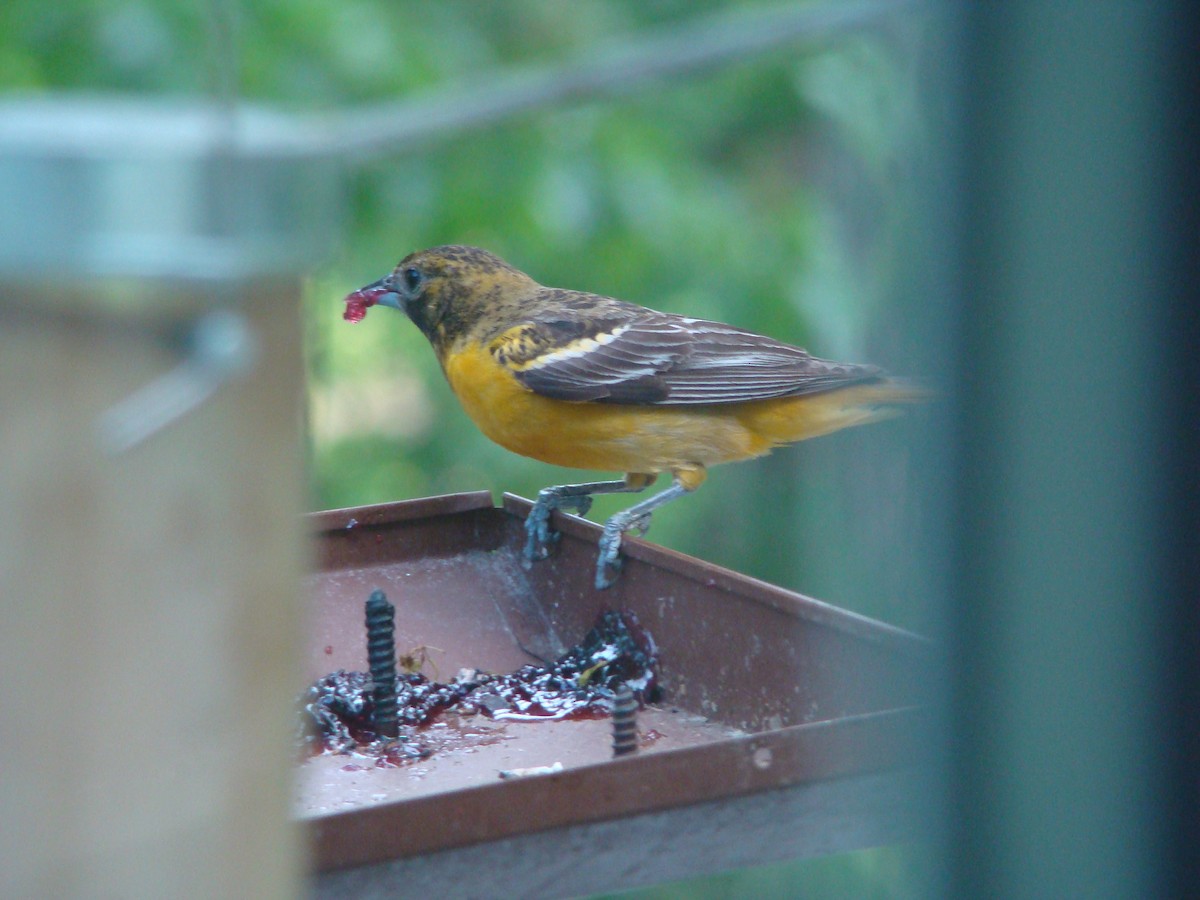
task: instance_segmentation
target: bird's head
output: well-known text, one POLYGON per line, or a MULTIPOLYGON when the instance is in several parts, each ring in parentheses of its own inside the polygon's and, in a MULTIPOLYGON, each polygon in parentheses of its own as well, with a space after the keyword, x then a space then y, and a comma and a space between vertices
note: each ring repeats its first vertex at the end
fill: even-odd
POLYGON ((451 245, 416 252, 404 258, 387 276, 352 293, 346 299, 345 319, 361 321, 370 305, 388 306, 403 311, 430 340, 439 351, 458 337, 469 333, 484 321, 486 312, 499 312, 507 305, 516 304, 539 286, 532 279, 490 252, 475 247, 451 245))

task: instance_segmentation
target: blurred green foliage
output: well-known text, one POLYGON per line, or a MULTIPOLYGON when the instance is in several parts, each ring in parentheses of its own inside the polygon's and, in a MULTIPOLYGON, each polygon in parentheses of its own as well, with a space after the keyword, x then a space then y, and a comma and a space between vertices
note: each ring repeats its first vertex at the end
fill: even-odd
MULTIPOLYGON (((306 308, 313 507, 335 507, 481 488, 533 496, 542 486, 597 477, 521 459, 487 442, 459 410, 422 339, 402 318, 377 312, 354 328, 339 319, 344 293, 379 276, 411 250, 452 241, 490 248, 544 283, 610 294, 664 310, 720 319, 806 346, 820 356, 875 362, 902 373, 920 369, 913 351, 895 340, 913 179, 910 172, 921 129, 914 73, 920 26, 895 16, 879 28, 752 57, 712 73, 645 85, 631 94, 529 113, 488 129, 463 133, 357 167, 349 173, 346 242, 309 273, 306 308)), ((498 69, 585 59, 594 48, 742 4, 672 0, 513 0, 508 3, 287 0, 181 4, 167 0, 82 0, 63 6, 11 0, 0 9, 0 79, 8 90, 85 89, 167 96, 209 96, 231 82, 244 100, 305 112, 420 96, 486 81, 498 69)), ((779 451, 771 458, 715 470, 702 490, 655 516, 654 540, 905 626, 920 627, 923 614, 911 565, 914 504, 907 494, 905 425, 886 424, 779 451)), ((599 497, 592 517, 605 517, 629 500, 599 497)))
MULTIPOLYGON (((533 496, 541 486, 596 477, 516 457, 484 439, 458 408, 423 338, 401 316, 379 309, 355 327, 341 321, 343 295, 382 275, 411 250, 453 241, 487 247, 546 284, 609 294, 664 310, 724 320, 808 347, 820 356, 870 362, 919 376, 919 351, 904 344, 903 318, 912 262, 914 168, 923 141, 918 81, 921 23, 895 16, 876 29, 748 58, 714 73, 646 85, 627 95, 543 110, 371 162, 349 172, 346 242, 306 276, 309 440, 313 507, 336 507, 484 488, 533 496)), ((485 80, 498 68, 584 59, 596 46, 748 3, 620 0, 417 3, 385 0, 262 0, 209 4, 156 0, 82 0, 64 5, 8 0, 0 8, 0 82, 8 90, 87 89, 164 96, 204 96, 232 80, 241 99, 303 112, 420 96, 485 80)), ((769 458, 714 470, 703 489, 658 513, 651 536, 659 542, 898 624, 920 628, 924 614, 914 560, 919 505, 908 491, 908 435, 920 422, 919 414, 779 451, 769 458)), ((608 516, 629 498, 599 498, 592 518, 608 516)))

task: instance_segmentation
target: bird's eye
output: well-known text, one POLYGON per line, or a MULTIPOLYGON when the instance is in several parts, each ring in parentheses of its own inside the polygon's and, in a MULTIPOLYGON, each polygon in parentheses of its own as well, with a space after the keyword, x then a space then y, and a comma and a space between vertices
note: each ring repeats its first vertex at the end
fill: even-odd
POLYGON ((410 293, 416 291, 419 287, 422 281, 422 274, 416 267, 409 267, 403 271, 402 276, 406 287, 410 293))

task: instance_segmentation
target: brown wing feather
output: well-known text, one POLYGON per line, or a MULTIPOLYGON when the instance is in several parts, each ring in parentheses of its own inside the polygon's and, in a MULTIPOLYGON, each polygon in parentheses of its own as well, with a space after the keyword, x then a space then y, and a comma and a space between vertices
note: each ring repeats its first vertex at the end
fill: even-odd
POLYGON ((840 364, 818 359, 799 348, 728 325, 655 312, 614 300, 600 320, 564 308, 505 333, 492 344, 493 352, 527 388, 544 396, 565 400, 637 404, 688 405, 735 403, 823 392, 879 379, 883 373, 875 367, 840 364), (519 330, 525 337, 526 354, 512 354, 513 341, 504 339, 519 330))

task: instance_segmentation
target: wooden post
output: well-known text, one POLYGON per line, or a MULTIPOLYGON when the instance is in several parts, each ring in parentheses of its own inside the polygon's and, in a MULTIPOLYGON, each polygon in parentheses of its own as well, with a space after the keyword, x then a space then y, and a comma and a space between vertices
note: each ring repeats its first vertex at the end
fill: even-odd
MULTIPOLYGON (((10 251, 0 251, 0 596, 0 680, 4 694, 0 741, 0 896, 288 897, 300 893, 301 847, 290 816, 290 745, 302 559, 301 510, 299 278, 286 274, 283 256, 268 260, 255 275, 235 265, 206 284, 168 274, 191 244, 169 231, 141 268, 133 252, 109 267, 131 275, 91 272, 86 258, 52 273, 53 248, 34 248, 47 257, 26 267, 11 249, 23 236, 8 230, 0 235, 10 251), (96 424, 104 411, 179 364, 185 345, 173 340, 215 304, 243 315, 259 348, 252 372, 219 387, 207 401, 124 452, 105 451, 96 424)), ((139 219, 132 213, 156 197, 133 190, 81 223, 55 219, 41 225, 63 231, 61 250, 120 245, 94 239, 128 236, 139 219)), ((100 160, 85 160, 65 183, 79 188, 108 178, 127 147, 101 145, 100 160)), ((0 190, 45 158, 40 147, 9 154, 0 140, 0 190)), ((204 227, 201 189, 184 198, 158 196, 158 203, 176 203, 180 229, 204 227)), ((154 146, 146 165, 196 163, 154 146)), ((221 244, 237 252, 247 235, 221 234, 221 244)), ((32 199, 27 178, 15 188, 32 199)))

